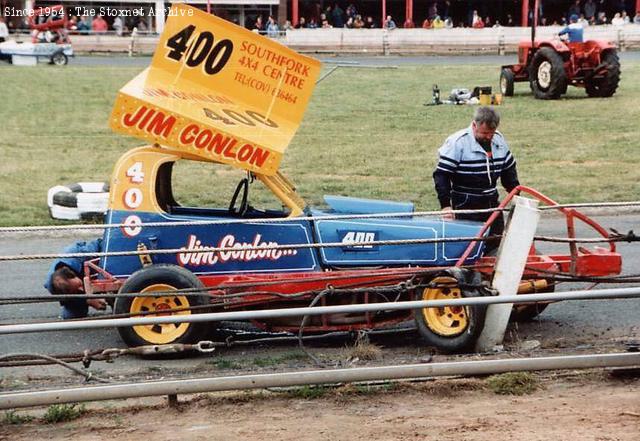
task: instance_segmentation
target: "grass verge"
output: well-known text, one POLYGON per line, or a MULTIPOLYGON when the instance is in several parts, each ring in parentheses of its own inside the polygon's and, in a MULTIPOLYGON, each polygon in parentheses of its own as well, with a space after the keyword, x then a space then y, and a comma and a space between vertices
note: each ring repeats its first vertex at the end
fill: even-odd
MULTIPOLYGON (((281 169, 295 181, 302 196, 312 205, 321 204, 323 194, 332 194, 414 201, 419 209, 437 209, 431 176, 438 148, 449 134, 470 124, 473 108, 466 106, 424 106, 430 99, 431 85, 436 82, 444 92, 455 87, 490 85, 497 89, 499 65, 450 66, 404 66, 398 69, 341 69, 318 85, 302 125, 287 151, 281 169)), ((144 143, 110 132, 107 123, 116 92, 141 69, 124 67, 67 67, 63 69, 40 66, 30 69, 2 66, 3 105, 0 109, 0 123, 3 135, 0 145, 0 194, 1 226, 51 224, 46 207, 46 192, 51 186, 75 182, 108 180, 116 159, 128 149, 144 143)), ((555 101, 534 100, 526 84, 516 84, 516 95, 500 107, 503 119, 501 127, 517 159, 522 183, 536 188, 562 202, 571 202, 633 199, 640 191, 640 180, 636 179, 635 129, 640 116, 640 62, 622 63, 622 80, 617 95, 608 99, 589 99, 582 89, 571 88, 563 99, 555 101)), ((184 172, 185 180, 176 183, 176 193, 183 204, 227 207, 238 177, 227 167, 213 167, 209 164, 188 164, 184 172)), ((266 197, 254 192, 252 205, 266 204, 266 197)))
POLYGON ((72 404, 57 404, 49 406, 43 417, 43 422, 50 424, 75 420, 87 412, 84 405, 72 404))
POLYGON ((502 374, 494 375, 487 378, 486 382, 490 390, 499 395, 526 395, 535 392, 540 386, 539 380, 534 374, 527 372, 514 372, 502 374))

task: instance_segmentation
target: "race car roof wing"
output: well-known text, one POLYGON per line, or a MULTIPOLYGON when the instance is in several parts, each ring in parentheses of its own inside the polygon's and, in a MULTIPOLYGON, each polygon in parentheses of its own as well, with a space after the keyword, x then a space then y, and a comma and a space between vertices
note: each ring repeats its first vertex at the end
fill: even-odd
POLYGON ((184 4, 173 5, 150 66, 122 88, 118 94, 110 119, 110 126, 115 131, 156 143, 166 148, 208 161, 216 161, 264 175, 275 175, 283 155, 301 122, 320 71, 320 62, 300 54, 270 39, 184 4))

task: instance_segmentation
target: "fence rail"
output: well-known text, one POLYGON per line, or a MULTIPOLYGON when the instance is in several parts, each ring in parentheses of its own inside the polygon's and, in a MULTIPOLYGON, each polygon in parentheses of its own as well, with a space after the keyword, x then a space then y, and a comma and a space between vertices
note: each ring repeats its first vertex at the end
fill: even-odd
POLYGON ((0 335, 86 329, 159 324, 194 323, 217 321, 236 321, 282 317, 296 317, 340 313, 363 313, 379 311, 406 310, 433 307, 529 303, 568 300, 595 300, 629 298, 640 298, 640 286, 631 288, 618 288, 595 290, 581 290, 558 293, 544 293, 494 296, 486 297, 469 297, 456 299, 417 301, 387 302, 364 304, 289 308, 180 315, 153 317, 143 317, 88 320, 0 325, 0 335))
MULTIPOLYGON (((434 54, 469 53, 502 54, 516 52, 519 43, 530 38, 530 29, 518 27, 499 27, 482 29, 464 28, 440 29, 395 29, 390 31, 383 29, 302 29, 281 31, 273 39, 301 52, 359 53, 376 55, 385 54, 434 54)), ((143 54, 152 54, 157 44, 158 35, 154 33, 136 33, 120 36, 113 31, 104 33, 84 33, 71 36, 76 53, 113 52, 143 54)), ((587 27, 585 31, 585 39, 613 41, 620 50, 640 49, 640 25, 630 24, 623 26, 604 25, 587 27)), ((555 38, 562 27, 558 26, 538 27, 537 38, 541 40, 555 38)), ((29 35, 17 35, 18 40, 29 40, 29 35)))
POLYGON ((286 387, 319 384, 329 384, 389 380, 396 380, 461 375, 485 375, 517 371, 527 371, 636 366, 640 365, 640 353, 619 353, 615 354, 596 354, 569 356, 529 358, 500 360, 487 360, 408 365, 308 371, 297 371, 281 373, 191 379, 123 384, 14 393, 0 395, 0 409, 9 409, 54 404, 168 395, 175 397, 179 394, 185 394, 276 387, 286 387))

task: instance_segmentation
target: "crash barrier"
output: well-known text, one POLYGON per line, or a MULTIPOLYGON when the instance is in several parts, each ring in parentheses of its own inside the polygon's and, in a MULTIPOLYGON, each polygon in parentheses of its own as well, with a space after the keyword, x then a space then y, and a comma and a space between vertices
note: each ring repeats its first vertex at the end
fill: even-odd
MULTIPOLYGON (((520 42, 530 40, 531 32, 529 28, 513 27, 498 27, 479 29, 467 28, 433 29, 360 29, 335 28, 331 29, 300 29, 280 31, 274 39, 297 51, 305 53, 357 53, 378 55, 387 54, 446 54, 463 53, 476 54, 480 53, 491 54, 515 53, 520 42)), ((96 34, 86 34, 72 35, 74 50, 78 53, 107 52, 141 54, 151 54, 155 49, 159 37, 156 33, 146 32, 132 33, 128 36, 120 36, 113 32, 96 34)), ((622 26, 604 25, 586 27, 584 33, 585 39, 613 41, 620 51, 640 48, 640 25, 629 24, 622 26)), ((537 36, 539 40, 556 38, 561 26, 537 27, 537 36)), ((29 35, 19 37, 25 39, 29 35)))
POLYGON ((290 372, 270 374, 244 375, 235 376, 132 383, 28 392, 12 393, 0 395, 0 410, 26 407, 77 402, 96 401, 168 395, 175 402, 178 394, 192 394, 209 392, 313 385, 414 379, 447 376, 466 375, 488 375, 508 372, 598 368, 640 366, 640 353, 615 353, 613 354, 601 354, 498 360, 488 360, 357 368, 290 372))
MULTIPOLYGON (((300 218, 251 218, 199 221, 144 222, 137 224, 141 227, 170 227, 181 226, 235 224, 252 223, 284 223, 302 219, 310 221, 327 220, 378 219, 391 218, 414 217, 442 216, 442 210, 430 210, 432 211, 399 212, 364 214, 344 214, 313 216, 307 216, 300 218)), ((36 232, 74 230, 101 230, 115 228, 121 228, 129 226, 128 224, 118 223, 116 224, 85 224, 63 225, 31 226, 0 227, 0 233, 36 232)), ((573 203, 549 205, 538 207, 540 211, 552 211, 560 209, 589 208, 599 209, 608 208, 627 208, 640 207, 640 201, 625 201, 619 202, 573 203)), ((511 208, 491 208, 487 209, 461 210, 453 210, 452 214, 491 213, 497 211, 509 211, 511 208)))
POLYGON ((0 335, 104 328, 159 324, 193 323, 252 320, 287 317, 298 317, 342 313, 363 313, 379 311, 392 311, 442 307, 447 306, 465 306, 546 302, 565 300, 602 300, 640 297, 640 287, 593 290, 579 290, 562 293, 543 293, 460 298, 456 299, 417 301, 387 302, 363 304, 287 308, 263 310, 240 311, 149 317, 91 319, 85 320, 0 325, 0 335))
MULTIPOLYGON (((133 255, 171 253, 183 253, 187 250, 181 249, 170 249, 135 251, 88 253, 49 254, 6 256, 0 256, 0 261, 26 260, 37 259, 46 259, 64 257, 93 257, 119 255, 133 255)), ((578 242, 587 243, 629 241, 636 241, 640 239, 631 232, 625 235, 617 233, 609 237, 580 239, 576 238, 564 238, 536 237, 536 240, 563 242, 573 244, 578 242)), ((395 245, 410 243, 422 243, 456 241, 468 241, 476 238, 470 237, 462 238, 418 239, 366 242, 365 244, 395 245)), ((273 246, 261 246, 249 247, 244 250, 249 250, 307 248, 344 247, 344 242, 338 243, 308 244, 292 244, 273 246)), ((216 252, 237 251, 237 249, 228 247, 211 247, 204 249, 193 250, 193 252, 216 252)), ((595 205, 599 206, 612 205, 637 205, 639 202, 626 202, 622 203, 572 204, 568 205, 595 205)), ((16 227, 3 228, 3 231, 16 231, 16 227)), ((600 278, 591 278, 593 283, 600 282, 600 278)), ((495 211, 495 209, 488 210, 466 210, 471 212, 476 211, 495 211)), ((352 215, 331 216, 341 218, 354 216, 352 215)), ((353 242, 353 245, 364 244, 365 242, 353 242)), ((321 216, 317 219, 324 219, 329 216, 321 216)), ((634 281, 634 279, 624 280, 628 282, 634 281)), ((557 208, 557 206, 545 207, 548 208, 557 208)), ((426 212, 430 214, 441 212, 426 212)), ((223 224, 231 221, 222 221, 223 224)), ((21 299, 12 299, 16 302, 21 299)), ((46 229, 50 227, 38 227, 46 229)), ((387 213, 383 216, 391 215, 387 213)), ((540 300, 540 296, 535 298, 540 300)), ((365 215, 370 217, 373 215, 365 215)), ((233 222, 238 220, 230 220, 233 222)))
MULTIPOLYGON (((95 257, 169 254, 182 253, 223 252, 238 251, 232 247, 200 247, 196 250, 174 249, 151 249, 111 252, 78 253, 18 255, 8 255, 0 256, 0 262, 8 261, 65 258, 97 258, 95 257)), ((450 237, 448 238, 434 238, 367 241, 349 241, 349 246, 366 245, 401 245, 491 240, 491 237, 478 238, 474 237, 450 237)), ((574 244, 581 243, 631 242, 640 240, 631 230, 627 235, 616 232, 605 237, 597 238, 573 238, 535 236, 533 240, 574 244)), ((288 218, 261 219, 235 219, 210 221, 166 222, 158 222, 140 223, 139 227, 146 227, 186 225, 211 225, 245 223, 258 223, 289 222, 294 219, 288 218)), ((307 221, 338 219, 352 219, 419 216, 436 216, 441 215, 442 211, 428 211, 408 213, 381 213, 361 215, 343 215, 304 217, 307 221)), ((288 250, 314 248, 337 248, 346 246, 344 242, 326 243, 242 246, 244 251, 276 250, 288 250)), ((570 204, 545 206, 539 209, 557 209, 566 207, 587 206, 609 207, 632 206, 640 206, 640 200, 631 202, 609 203, 570 204)), ((70 229, 73 226, 44 226, 40 227, 0 227, 0 233, 70 229)), ((97 229, 131 227, 127 224, 96 225, 74 226, 80 229, 97 229)), ((452 213, 482 213, 506 210, 500 208, 475 210, 457 210, 452 213)))
MULTIPOLYGON (((240 250, 236 247, 210 247, 202 246, 196 249, 175 248, 171 249, 150 249, 131 251, 76 253, 52 253, 25 255, 8 255, 0 256, 0 262, 8 261, 54 259, 59 258, 90 258, 120 256, 141 256, 163 254, 213 253, 236 252, 240 250)), ((491 236, 482 238, 471 236, 464 237, 388 240, 368 241, 349 241, 348 245, 352 247, 359 246, 392 246, 451 242, 488 241, 496 238, 491 236)), ((533 240, 574 244, 583 243, 627 242, 640 240, 633 232, 608 238, 570 238, 539 236, 535 236, 533 240)), ((325 242, 325 243, 243 246, 241 251, 284 250, 334 248, 346 247, 347 242, 325 242)))
MULTIPOLYGON (((415 309, 431 307, 441 307, 447 304, 453 304, 460 307, 467 303, 456 303, 449 301, 428 301, 426 302, 409 302, 369 305, 353 305, 355 312, 370 312, 371 305, 375 311, 380 309, 390 311, 401 309, 415 309)), ((288 314, 286 310, 244 311, 240 313, 258 314, 256 318, 267 318, 276 316, 281 317, 323 314, 329 314, 347 311, 341 311, 335 307, 319 307, 315 308, 292 308, 288 314), (268 314, 261 317, 259 314, 268 314)), ((571 299, 608 298, 612 295, 623 298, 631 298, 640 296, 640 288, 621 290, 608 290, 577 292, 570 293, 571 299), (583 293, 588 297, 582 297, 583 293)), ((173 321, 165 321, 168 317, 145 317, 147 318, 123 319, 114 319, 98 320, 98 327, 146 325, 153 323, 177 323, 173 321), (119 323, 118 320, 126 320, 119 323), (141 322, 135 320, 143 320, 141 322)), ((486 297, 485 300, 494 300, 486 303, 530 303, 538 301, 544 301, 567 300, 559 296, 557 298, 549 297, 543 294, 535 294, 530 296, 524 295, 518 296, 486 297)), ((78 325, 83 328, 94 319, 81 322, 45 323, 21 325, 12 325, 31 327, 28 331, 22 328, 21 332, 42 332, 44 328, 36 329, 32 327, 52 325, 56 327, 64 324, 64 329, 80 329, 73 327, 78 325), (67 325, 73 326, 69 328, 67 325)), ((218 320, 214 320, 206 314, 192 315, 204 321, 233 320, 246 320, 250 318, 234 313, 219 313, 214 315, 218 320)), ((185 389, 179 389, 175 392, 170 393, 175 401, 175 393, 183 393, 185 389)), ((531 370, 531 360, 526 360, 527 370, 531 370)), ((192 320, 190 316, 188 320, 179 320, 179 322, 193 322, 201 320, 192 320)), ((77 401, 76 395, 72 395, 69 399, 73 401, 77 401)), ((60 402, 59 395, 56 395, 56 402, 60 402)), ((316 384, 318 381, 311 380, 310 384, 316 384)), ((11 329, 4 326, 0 331, 5 330, 11 329)), ((89 400, 93 402, 93 398, 81 398, 89 400)), ((166 391, 158 394, 165 395, 166 391)), ((0 400, 6 398, 0 396, 0 400)), ((409 280, 407 284, 412 284, 409 280)), ((632 364, 636 364, 637 360, 632 364)), ((15 398, 15 394, 11 396, 15 398)), ((15 403, 12 407, 16 407, 15 403)))

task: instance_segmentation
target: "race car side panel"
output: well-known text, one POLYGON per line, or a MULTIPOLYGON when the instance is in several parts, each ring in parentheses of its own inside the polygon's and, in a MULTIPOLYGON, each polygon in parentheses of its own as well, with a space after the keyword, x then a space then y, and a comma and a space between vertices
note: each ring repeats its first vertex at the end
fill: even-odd
MULTIPOLYGON (((385 219, 319 220, 314 223, 319 243, 344 243, 345 247, 322 248, 320 254, 324 264, 337 266, 364 265, 422 265, 433 266, 450 265, 458 259, 468 246, 469 241, 428 243, 407 243, 396 245, 375 244, 375 242, 448 238, 455 237, 475 237, 482 227, 481 223, 457 221, 449 222, 408 217, 410 218, 385 219)), ((481 254, 483 245, 479 244, 474 250, 466 263, 473 263, 481 254)))
MULTIPOLYGON (((137 223, 208 220, 209 221, 226 220, 223 218, 179 217, 150 213, 136 213, 137 220, 136 225, 108 230, 105 234, 105 251, 111 252, 124 251, 134 251, 138 249, 156 250, 177 250, 169 253, 150 254, 153 264, 166 263, 180 265, 199 275, 235 273, 260 273, 290 271, 313 271, 320 270, 315 250, 310 248, 254 250, 245 249, 251 247, 273 247, 292 244, 308 244, 313 242, 309 222, 299 218, 290 221, 270 224, 264 223, 241 223, 205 225, 184 225, 165 227, 139 226, 137 223), (231 248, 231 251, 208 251, 202 249, 208 247, 231 248)), ((112 256, 101 259, 101 267, 116 277, 127 277, 142 267, 139 255, 128 256, 112 256)), ((131 215, 122 211, 110 211, 108 217, 108 223, 128 223, 131 215)))

